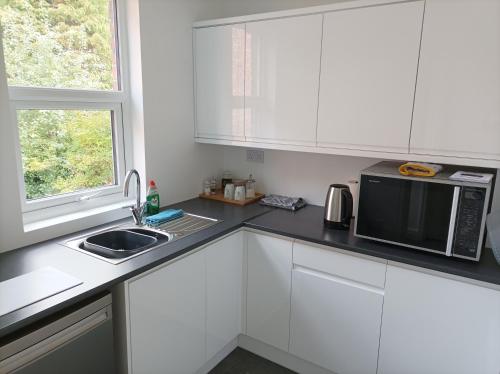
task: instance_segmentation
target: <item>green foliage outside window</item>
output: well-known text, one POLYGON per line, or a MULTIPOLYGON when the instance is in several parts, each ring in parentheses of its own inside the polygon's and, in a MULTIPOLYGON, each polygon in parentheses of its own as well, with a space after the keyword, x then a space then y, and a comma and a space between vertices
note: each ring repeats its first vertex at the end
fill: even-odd
MULTIPOLYGON (((113 2, 109 0, 0 0, 0 22, 3 33, 3 44, 8 82, 10 86, 62 88, 98 90, 114 90, 118 88, 115 46, 115 29, 113 13, 113 2)), ((113 148, 111 112, 107 110, 18 110, 17 114, 27 200, 113 184, 114 180, 113 148)))
POLYGON ((27 200, 114 184, 114 168, 112 146, 112 126, 110 111, 44 110, 18 110, 18 121, 23 164, 27 200))

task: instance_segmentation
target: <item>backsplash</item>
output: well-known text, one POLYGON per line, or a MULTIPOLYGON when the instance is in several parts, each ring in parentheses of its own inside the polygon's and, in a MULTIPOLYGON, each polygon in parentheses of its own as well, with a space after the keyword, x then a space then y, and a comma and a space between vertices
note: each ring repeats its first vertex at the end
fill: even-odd
MULTIPOLYGON (((377 159, 332 155, 269 150, 265 151, 264 163, 246 161, 246 149, 231 147, 224 147, 224 170, 231 170, 236 177, 247 177, 251 173, 257 181, 257 191, 267 193, 273 193, 305 198, 308 203, 323 206, 328 187, 331 183, 345 183, 353 179, 359 180, 359 171, 381 160, 377 159)), ((500 210, 500 183, 496 183, 492 210, 500 210)))
POLYGON ((257 181, 257 188, 259 192, 279 194, 305 198, 308 203, 316 205, 324 205, 326 193, 330 183, 346 183, 350 180, 359 178, 359 171, 379 161, 375 159, 344 156, 340 156, 269 150, 265 151, 264 163, 246 161, 246 149, 224 147, 224 170, 232 171, 235 177, 247 177, 251 173, 257 181))

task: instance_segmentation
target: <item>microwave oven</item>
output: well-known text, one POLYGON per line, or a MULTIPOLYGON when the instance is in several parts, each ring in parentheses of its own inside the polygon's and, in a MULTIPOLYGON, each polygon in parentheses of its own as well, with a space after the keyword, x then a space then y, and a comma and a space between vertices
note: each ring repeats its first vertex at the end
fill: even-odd
MULTIPOLYGON (((485 221, 490 205, 490 196, 494 183, 494 179, 485 184, 481 183, 449 180, 450 175, 462 168, 447 166, 433 178, 400 176, 398 168, 401 163, 385 161, 361 171, 355 226, 355 236, 460 258, 479 261, 484 241, 485 221)), ((494 173, 490 168, 486 171, 494 173)))

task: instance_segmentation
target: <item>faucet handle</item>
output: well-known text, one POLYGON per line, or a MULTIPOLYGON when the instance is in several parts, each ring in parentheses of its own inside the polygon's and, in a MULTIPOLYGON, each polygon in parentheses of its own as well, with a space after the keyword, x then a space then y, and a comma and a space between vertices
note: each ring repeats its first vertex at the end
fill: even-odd
POLYGON ((146 208, 148 204, 147 202, 143 202, 138 208, 136 207, 131 207, 132 214, 136 225, 143 225, 143 219, 145 214, 146 208))

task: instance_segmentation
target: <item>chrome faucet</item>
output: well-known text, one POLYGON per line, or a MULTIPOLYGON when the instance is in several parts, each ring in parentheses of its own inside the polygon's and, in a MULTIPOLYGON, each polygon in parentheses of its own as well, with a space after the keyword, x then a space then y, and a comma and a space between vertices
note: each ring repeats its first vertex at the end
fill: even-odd
POLYGON ((136 175, 137 184, 136 197, 137 199, 135 207, 131 205, 130 209, 132 212, 133 218, 136 225, 142 225, 142 221, 144 216, 146 205, 148 203, 141 203, 141 186, 140 175, 136 169, 131 169, 127 174, 125 178, 124 185, 123 193, 124 197, 129 197, 129 188, 130 180, 133 175, 136 175))

